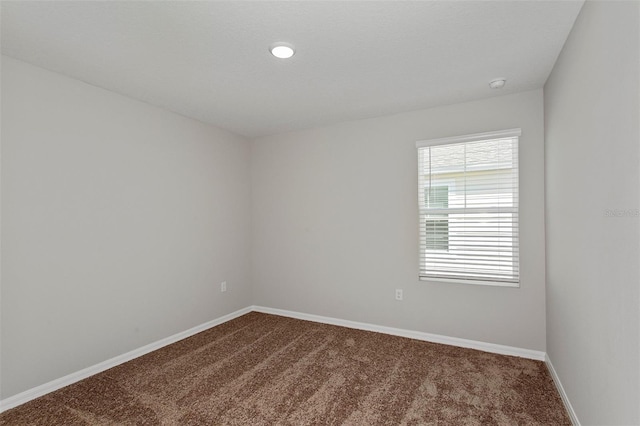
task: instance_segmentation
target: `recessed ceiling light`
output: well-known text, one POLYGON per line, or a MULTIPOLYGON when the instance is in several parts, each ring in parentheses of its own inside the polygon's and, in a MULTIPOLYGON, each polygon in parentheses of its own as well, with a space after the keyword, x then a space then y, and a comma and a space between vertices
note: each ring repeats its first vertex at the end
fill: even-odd
POLYGON ((503 88, 506 83, 506 79, 504 78, 493 79, 489 84, 489 87, 493 89, 499 89, 503 88))
POLYGON ((281 59, 285 59, 289 58, 293 56, 295 52, 294 46, 288 43, 280 42, 270 45, 270 51, 272 54, 274 56, 281 59))

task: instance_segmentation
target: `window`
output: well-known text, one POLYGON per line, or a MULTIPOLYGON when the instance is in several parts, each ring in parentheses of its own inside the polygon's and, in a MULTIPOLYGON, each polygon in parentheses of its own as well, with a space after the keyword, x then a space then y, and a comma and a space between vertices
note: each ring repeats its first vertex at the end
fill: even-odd
MULTIPOLYGON (((425 221, 426 238, 425 245, 427 250, 448 250, 449 229, 448 224, 447 214, 435 214, 428 217, 425 221)), ((448 186, 439 186, 425 187, 425 201, 429 209, 446 209, 448 206, 448 186)))
POLYGON ((519 286, 518 197, 518 144, 520 129, 417 142, 419 165, 418 190, 420 225, 420 259, 419 276, 421 280, 447 281, 510 286, 519 286))

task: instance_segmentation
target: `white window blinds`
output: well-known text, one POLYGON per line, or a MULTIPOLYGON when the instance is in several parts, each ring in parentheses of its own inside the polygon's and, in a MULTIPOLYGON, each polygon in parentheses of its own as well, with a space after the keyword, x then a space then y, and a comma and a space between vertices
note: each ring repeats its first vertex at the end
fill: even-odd
POLYGON ((472 283, 517 286, 519 281, 518 206, 518 143, 520 128, 505 131, 418 142, 419 174, 418 180, 420 257, 419 277, 424 280, 461 281, 472 283))

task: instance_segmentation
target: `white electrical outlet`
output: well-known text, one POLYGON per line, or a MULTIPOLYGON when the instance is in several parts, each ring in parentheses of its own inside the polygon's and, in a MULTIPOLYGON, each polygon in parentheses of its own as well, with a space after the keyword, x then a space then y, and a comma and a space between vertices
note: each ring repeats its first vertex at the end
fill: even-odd
POLYGON ((228 282, 225 281, 221 282, 220 289, 221 292, 226 292, 227 290, 227 283, 228 282))
POLYGON ((401 289, 396 289, 395 292, 395 299, 399 301, 402 301, 403 299, 403 290, 401 289))

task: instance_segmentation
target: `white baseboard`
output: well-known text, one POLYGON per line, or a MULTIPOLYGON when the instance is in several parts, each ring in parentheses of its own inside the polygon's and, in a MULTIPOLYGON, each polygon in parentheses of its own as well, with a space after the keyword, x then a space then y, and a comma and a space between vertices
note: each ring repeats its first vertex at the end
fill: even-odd
POLYGON ((107 360, 92 366, 57 379, 7 398, 0 400, 0 413, 59 389, 116 366, 176 342, 243 315, 252 311, 252 307, 247 307, 176 334, 107 360))
POLYGON ((545 361, 545 352, 470 340, 440 335, 408 330, 346 320, 303 313, 259 306, 252 306, 254 311, 299 319, 357 329, 376 332, 430 342, 443 344, 467 348, 498 354, 514 356, 541 361, 545 361))
POLYGON ((571 421, 574 426, 579 426, 581 425, 575 412, 562 385, 559 377, 547 353, 546 357, 545 362, 551 375, 554 382, 563 402, 566 409, 569 415, 571 421))

